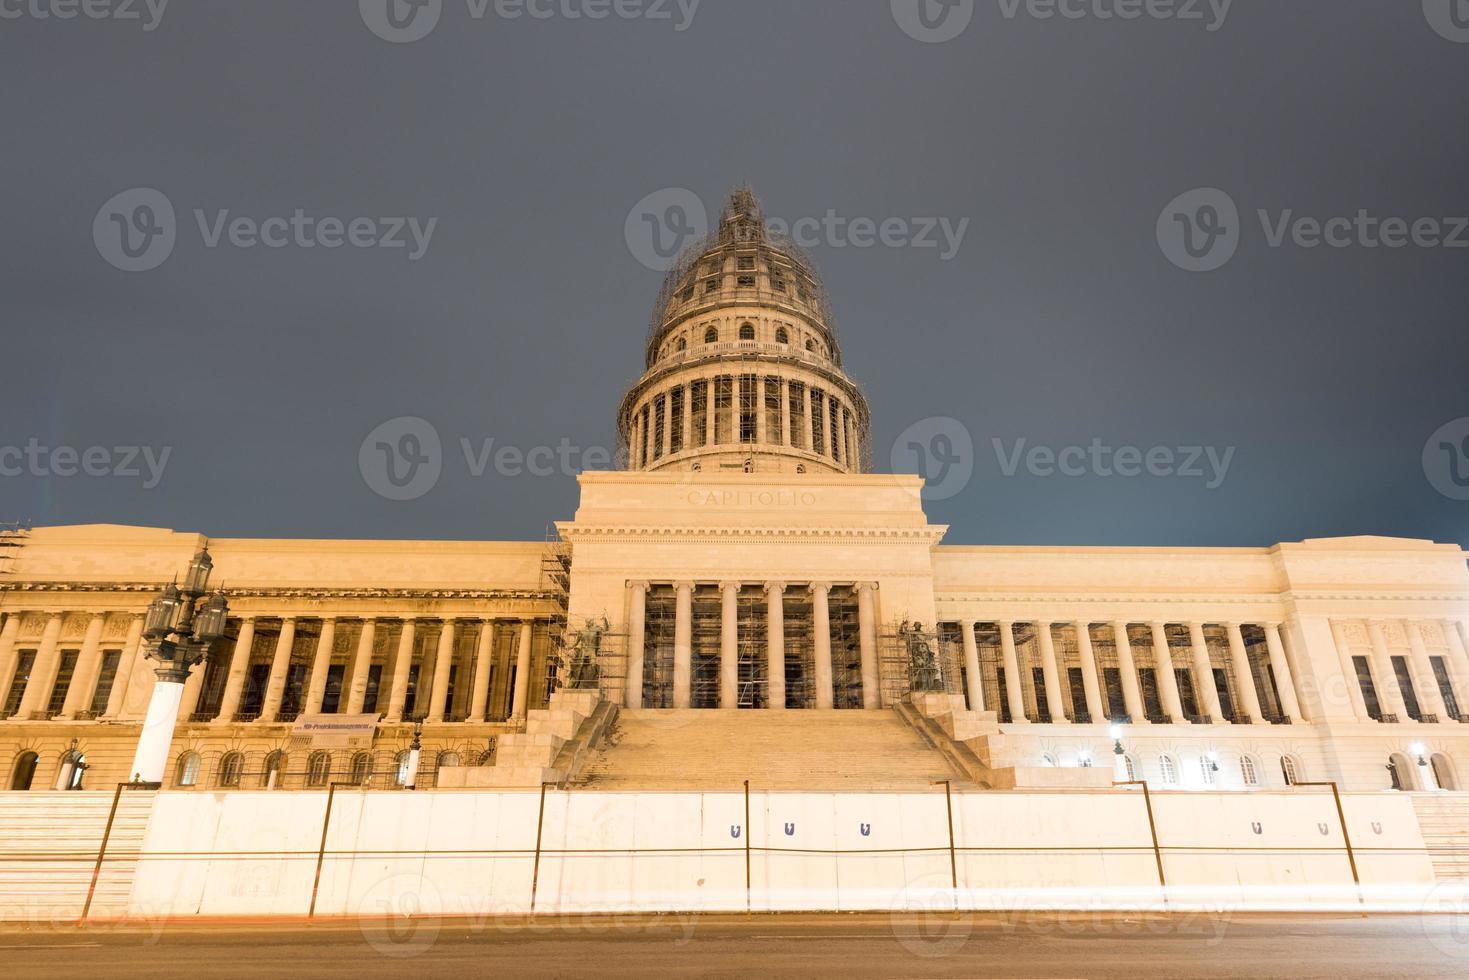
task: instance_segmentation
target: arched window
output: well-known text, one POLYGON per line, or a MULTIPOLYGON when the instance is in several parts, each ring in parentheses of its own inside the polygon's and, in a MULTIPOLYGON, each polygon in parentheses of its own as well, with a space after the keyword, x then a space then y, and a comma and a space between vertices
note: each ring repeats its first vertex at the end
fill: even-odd
POLYGON ((1200 766, 1202 782, 1204 786, 1213 786, 1215 783, 1216 762, 1208 755, 1200 756, 1200 766))
POLYGON ((1292 756, 1286 755, 1281 757, 1280 763, 1283 777, 1286 785, 1291 786, 1296 785, 1300 778, 1298 764, 1292 756))
POLYGON ((1123 756, 1127 781, 1136 780, 1136 768, 1135 763, 1132 757, 1128 755, 1123 756))
POLYGON ((12 771, 12 775, 9 788, 14 791, 25 791, 30 790, 38 762, 38 754, 33 751, 25 751, 18 756, 12 771))
POLYGON ((1055 756, 1049 753, 1045 753, 1042 757, 1042 763, 1044 767, 1051 768, 1057 767, 1057 762, 1055 756))
POLYGON ((327 785, 330 780, 330 754, 324 751, 318 751, 311 754, 308 760, 306 782, 308 786, 318 787, 327 785))
POLYGON ((82 753, 72 750, 63 755, 62 760, 63 771, 66 775, 65 784, 57 788, 65 790, 81 790, 84 775, 87 768, 85 757, 82 753), (69 770, 65 767, 70 766, 69 770))
POLYGON ((260 786, 268 789, 278 782, 285 769, 285 758, 282 750, 274 750, 266 756, 261 775, 260 786))
POLYGON ((477 765, 483 767, 493 766, 495 762, 496 752, 493 747, 486 750, 480 754, 477 761, 477 765))
POLYGON ((704 337, 704 344, 712 344, 717 342, 719 338, 719 332, 716 326, 710 326, 705 330, 704 337))
POLYGON ((778 327, 775 336, 776 342, 779 344, 785 345, 789 343, 789 334, 785 327, 778 327))
POLYGON ((219 765, 217 782, 220 787, 239 787, 241 782, 244 760, 243 756, 240 752, 232 751, 222 757, 219 765))
POLYGON ((1387 766, 1390 783, 1389 789, 1403 791, 1413 790, 1414 786, 1412 774, 1412 767, 1407 758, 1400 754, 1395 753, 1390 757, 1387 766))
POLYGON ((401 750, 395 757, 394 762, 395 778, 397 785, 402 786, 407 785, 409 770, 410 750, 401 750))
POLYGON ((1178 783, 1178 770, 1175 762, 1169 755, 1164 755, 1160 757, 1160 769, 1162 782, 1164 786, 1176 786, 1178 783))
POLYGON ((681 336, 677 341, 674 349, 679 352, 684 352, 687 348, 687 339, 681 336))
POLYGON ((805 350, 809 352, 816 352, 816 345, 814 340, 808 339, 805 344, 805 350))
POLYGON ((197 785, 201 766, 201 760, 198 753, 191 751, 187 751, 179 755, 177 760, 174 780, 177 787, 191 787, 197 785))
POLYGON ((752 323, 746 322, 741 324, 739 331, 739 340, 744 341, 751 341, 755 340, 755 329, 752 323))
POLYGON ((364 751, 356 753, 353 757, 350 764, 349 777, 350 782, 355 785, 361 785, 366 782, 370 774, 372 766, 370 753, 364 751))
POLYGON ((1253 759, 1247 755, 1242 755, 1240 761, 1242 781, 1246 787, 1255 787, 1259 785, 1259 780, 1258 769, 1253 759))
POLYGON ((1429 758, 1435 779, 1440 789, 1450 791, 1457 790, 1457 780, 1453 765, 1449 757, 1443 754, 1435 754, 1429 758))
POLYGON ((458 752, 450 751, 444 751, 439 753, 436 761, 436 768, 455 767, 462 765, 461 757, 458 752))

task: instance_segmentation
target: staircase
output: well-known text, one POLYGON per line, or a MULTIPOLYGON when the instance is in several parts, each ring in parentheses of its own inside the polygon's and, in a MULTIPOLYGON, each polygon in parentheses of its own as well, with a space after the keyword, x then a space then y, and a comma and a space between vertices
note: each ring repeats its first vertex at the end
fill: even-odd
POLYGON ((1435 793, 1412 793, 1411 799, 1419 821, 1421 832, 1437 878, 1444 880, 1469 881, 1469 793, 1435 793))
POLYGON ((933 781, 960 778, 940 754, 892 710, 709 710, 645 709, 621 712, 609 738, 584 768, 574 785, 591 790, 736 790, 748 779, 753 789, 883 791, 927 789, 933 781))
MULTIPOLYGON (((0 792, 0 919, 25 921, 36 925, 75 922, 84 905, 113 799, 113 792, 74 791, 31 791, 23 792, 0 792)), ((126 914, 139 852, 144 840, 155 792, 129 790, 122 794, 107 846, 107 851, 88 919, 118 918, 126 914)))

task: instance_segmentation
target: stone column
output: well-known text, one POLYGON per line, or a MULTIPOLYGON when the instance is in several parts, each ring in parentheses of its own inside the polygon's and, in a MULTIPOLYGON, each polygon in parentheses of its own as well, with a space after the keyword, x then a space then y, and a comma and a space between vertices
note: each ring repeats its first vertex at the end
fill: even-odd
POLYGON ((1370 719, 1360 681, 1351 649, 1351 645, 1346 635, 1344 625, 1339 621, 1331 620, 1330 627, 1344 678, 1347 697, 1357 721, 1365 721, 1370 719))
POLYGON ((783 595, 786 585, 782 582, 767 582, 766 586, 767 598, 767 624, 768 646, 767 671, 767 692, 768 708, 783 711, 786 707, 784 622, 783 615, 783 595))
POLYGON ((1237 689, 1243 705, 1239 706, 1249 723, 1258 724, 1262 719, 1262 713, 1251 667, 1239 622, 1229 622, 1226 626, 1231 654, 1231 662, 1237 689))
POLYGON ((429 722, 447 721, 446 714, 449 677, 454 655, 454 618, 445 616, 442 622, 436 651, 432 689, 427 718, 429 722))
POLYGON ((824 409, 826 417, 825 421, 832 440, 831 455, 834 461, 840 466, 845 466, 844 435, 841 424, 841 409, 840 402, 829 395, 824 409), (832 406, 836 406, 836 421, 832 420, 832 406))
MULTIPOLYGON (((1453 678, 1461 715, 1469 715, 1469 650, 1466 646, 1465 636, 1469 634, 1469 621, 1445 620, 1442 624, 1449 647, 1449 655, 1447 659, 1451 669, 1450 673, 1453 678)), ((0 677, 4 676, 0 670, 0 677)))
POLYGON ((255 635, 255 616, 246 616, 241 619, 240 628, 233 650, 219 711, 214 720, 214 724, 225 724, 233 721, 234 715, 238 712, 255 635))
POLYGON ((402 623, 402 628, 397 652, 395 656, 386 719, 395 722, 401 720, 406 701, 407 688, 412 657, 415 645, 415 620, 406 617, 402 623))
POLYGON ((16 641, 22 616, 17 612, 11 612, 0 629, 0 698, 8 695, 18 658, 16 651, 16 641))
POLYGON ((677 582, 675 586, 675 620, 673 682, 673 707, 678 708, 691 708, 692 658, 692 600, 693 582, 677 582))
POLYGON ((859 637, 864 709, 880 709, 882 705, 880 685, 880 674, 877 655, 877 634, 875 600, 876 583, 862 582, 857 585, 859 613, 859 637))
MULTIPOLYGON (((106 618, 106 613, 96 613, 89 622, 63 705, 60 717, 64 719, 75 719, 78 713, 87 709, 90 705, 92 691, 96 681, 99 666, 101 638, 106 618)), ((202 675, 202 667, 195 672, 202 675)))
POLYGON ((738 707, 738 596, 740 584, 736 582, 724 582, 720 584, 721 594, 720 700, 719 705, 723 708, 733 709, 738 707))
POLYGON ((1060 669, 1057 658, 1052 631, 1052 625, 1048 620, 1035 623, 1042 657, 1042 669, 1051 721, 1053 723, 1065 723, 1068 719, 1064 692, 1060 677, 1060 669))
POLYGON ((715 445, 716 430, 716 422, 715 399, 717 384, 713 376, 704 380, 706 396, 705 437, 704 444, 706 448, 715 445))
POLYGON ((1005 670, 1007 702, 1012 722, 1018 724, 1030 722, 1025 710, 1021 672, 1013 631, 1014 622, 1002 621, 997 624, 999 626, 1003 661, 1005 670))
POLYGON ((692 402, 693 382, 688 382, 682 388, 682 410, 683 418, 681 430, 681 437, 682 441, 681 452, 687 452, 694 448, 692 402))
POLYGON ((780 406, 779 413, 781 446, 791 446, 790 390, 790 379, 783 376, 780 380, 780 406))
POLYGON ((814 433, 814 420, 812 416, 812 390, 809 384, 803 384, 803 393, 804 423, 805 430, 804 437, 804 449, 809 452, 815 452, 814 433))
POLYGON ((1125 705, 1133 725, 1150 724, 1141 693, 1135 662, 1132 652, 1127 627, 1127 621, 1118 621, 1113 624, 1114 637, 1117 653, 1119 670, 1125 705))
POLYGON ((661 457, 666 458, 671 452, 672 414, 672 389, 668 389, 663 394, 663 421, 661 443, 661 457))
POLYGON ((1103 723, 1107 717, 1107 709, 1102 696, 1094 649, 1091 639, 1089 622, 1079 621, 1074 624, 1077 636, 1079 656, 1083 674, 1083 681, 1088 713, 1092 723, 1103 723))
POLYGON ((517 651, 517 665, 512 707, 512 718, 523 723, 528 713, 528 696, 530 677, 532 666, 532 648, 534 620, 526 619, 521 622, 517 651))
MULTIPOLYGON (((322 621, 302 713, 311 714, 321 713, 323 705, 326 684, 335 644, 336 619, 331 617, 324 617, 322 621)), ((340 699, 338 708, 340 712, 340 699)))
POLYGON ((966 686, 970 710, 980 712, 987 710, 984 698, 981 667, 979 661, 973 621, 965 620, 961 624, 966 686))
POLYGON ((818 709, 829 709, 834 708, 833 675, 829 603, 829 591, 832 584, 825 582, 817 582, 810 585, 813 603, 814 675, 816 690, 815 704, 818 709))
POLYGON ((1203 623, 1189 623, 1194 666, 1195 684, 1201 707, 1213 723, 1222 723, 1226 721, 1223 715, 1222 706, 1214 676, 1203 623))
POLYGON ((142 645, 143 615, 135 615, 131 619, 119 662, 118 668, 103 718, 115 718, 124 710, 127 694, 135 667, 142 645))
MULTIPOLYGON (((1293 673, 1290 668, 1280 631, 1281 624, 1277 622, 1264 623, 1264 630, 1271 664, 1280 701, 1282 711, 1288 723, 1297 723, 1303 718, 1294 686, 1293 673)), ((1348 678, 1348 683, 1353 682, 1354 678, 1348 678)))
POLYGON ((636 710, 642 708, 645 646, 647 582, 629 582, 630 602, 628 625, 628 652, 625 682, 625 704, 627 708, 636 710))
POLYGON ((494 619, 485 619, 481 624, 476 650, 474 681, 469 717, 469 721, 478 722, 484 721, 487 713, 490 678, 492 670, 494 619))
POLYGON ((63 613, 52 613, 46 623, 35 660, 17 714, 18 719, 27 720, 36 712, 44 711, 48 704, 52 687, 57 673, 57 648, 64 617, 63 613))
POLYGON ((376 619, 365 618, 352 662, 352 671, 347 702, 347 714, 363 714, 366 691, 375 644, 376 619))
POLYGON ((294 617, 284 617, 282 621, 276 647, 274 652, 263 705, 260 720, 267 722, 275 721, 282 701, 292 650, 294 645, 296 621, 294 617))
POLYGON ((1156 669, 1159 679, 1160 696, 1165 710, 1173 724, 1185 724, 1186 720, 1170 648, 1167 638, 1165 622, 1154 622, 1150 624, 1156 669))
POLYGON ((1434 715, 1440 723, 1448 721, 1447 708, 1443 700, 1419 626, 1416 622, 1404 621, 1403 626, 1409 641, 1411 656, 1411 673, 1414 677, 1421 713, 1434 715))
POLYGON ((1373 619, 1366 622, 1373 655, 1373 672, 1380 705, 1383 711, 1395 715, 1400 724, 1413 721, 1407 716, 1406 705, 1399 686, 1386 640, 1382 621, 1373 619))
POLYGON ((756 413, 756 443, 761 446, 770 445, 765 401, 765 378, 757 374, 754 378, 756 413))

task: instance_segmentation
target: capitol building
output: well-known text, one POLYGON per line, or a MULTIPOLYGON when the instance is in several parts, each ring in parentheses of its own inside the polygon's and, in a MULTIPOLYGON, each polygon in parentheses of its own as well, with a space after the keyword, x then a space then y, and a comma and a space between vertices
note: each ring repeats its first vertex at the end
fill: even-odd
POLYGON ((753 195, 735 192, 714 231, 671 269, 656 303, 640 375, 615 410, 623 451, 617 469, 580 475, 580 504, 546 541, 293 540, 214 538, 206 530, 97 525, 14 528, 0 537, 0 790, 103 790, 138 778, 174 792, 321 790, 335 783, 378 789, 732 790, 903 791, 945 782, 969 792, 1108 790, 1114 781, 1145 780, 1154 791, 1251 793, 1328 780, 1352 792, 1459 790, 1469 778, 1469 572, 1460 546, 1370 535, 1229 548, 1026 547, 955 544, 926 515, 920 477, 873 472, 869 403, 846 370, 826 291, 806 257, 768 231, 753 195), (223 588, 228 612, 200 664, 168 681, 150 656, 149 605, 199 562, 223 588), (140 771, 139 743, 162 738, 162 772, 140 771), (163 717, 154 687, 182 685, 163 717))

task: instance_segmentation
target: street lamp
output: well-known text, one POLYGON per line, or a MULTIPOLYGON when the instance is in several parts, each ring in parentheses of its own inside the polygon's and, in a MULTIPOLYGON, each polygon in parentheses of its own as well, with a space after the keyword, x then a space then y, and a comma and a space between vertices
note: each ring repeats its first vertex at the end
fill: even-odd
POLYGON ((422 718, 414 721, 413 733, 404 781, 404 789, 415 790, 421 757, 421 738, 423 727, 422 718))
POLYGON ((214 564, 206 548, 202 548, 189 563, 182 588, 172 582, 150 604, 144 619, 145 656, 158 662, 153 690, 131 770, 135 781, 158 784, 162 781, 185 687, 191 669, 205 660, 212 643, 224 635, 229 608, 223 590, 208 594, 208 581, 214 564))
POLYGON ((1127 764, 1124 747, 1121 740, 1123 731, 1122 726, 1114 723, 1109 728, 1109 735, 1114 741, 1114 777, 1119 781, 1126 781, 1131 778, 1127 770, 1127 764))
POLYGON ((1422 742, 1415 742, 1410 747, 1410 751, 1415 758, 1419 771, 1420 784, 1424 790, 1432 791, 1439 789, 1433 770, 1426 756, 1426 748, 1422 742))

